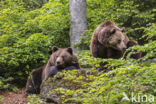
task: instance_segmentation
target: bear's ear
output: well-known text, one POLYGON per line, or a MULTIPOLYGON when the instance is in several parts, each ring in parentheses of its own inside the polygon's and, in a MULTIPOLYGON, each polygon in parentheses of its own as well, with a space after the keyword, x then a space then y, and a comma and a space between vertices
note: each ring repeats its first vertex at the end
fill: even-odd
POLYGON ((125 30, 125 27, 122 27, 121 30, 123 32, 125 32, 126 28, 125 30))
POLYGON ((56 52, 59 48, 57 46, 53 46, 52 49, 52 53, 56 52))
POLYGON ((73 54, 73 49, 70 47, 68 47, 67 50, 72 56, 73 54))
POLYGON ((113 27, 110 31, 110 34, 114 34, 116 31, 115 27, 114 29, 113 27))

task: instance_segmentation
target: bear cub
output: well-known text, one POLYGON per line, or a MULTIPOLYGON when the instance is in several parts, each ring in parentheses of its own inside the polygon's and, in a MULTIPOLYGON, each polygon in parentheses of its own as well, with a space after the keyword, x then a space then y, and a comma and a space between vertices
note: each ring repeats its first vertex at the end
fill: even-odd
POLYGON ((74 54, 72 48, 68 47, 69 48, 59 48, 56 46, 55 45, 52 49, 52 53, 47 63, 43 66, 33 71, 30 75, 27 81, 26 86, 26 90, 25 95, 28 96, 30 94, 39 94, 40 92, 40 87, 41 83, 45 80, 50 76, 54 76, 55 75, 59 72, 63 70, 67 70, 80 69, 80 66, 77 58, 74 54))

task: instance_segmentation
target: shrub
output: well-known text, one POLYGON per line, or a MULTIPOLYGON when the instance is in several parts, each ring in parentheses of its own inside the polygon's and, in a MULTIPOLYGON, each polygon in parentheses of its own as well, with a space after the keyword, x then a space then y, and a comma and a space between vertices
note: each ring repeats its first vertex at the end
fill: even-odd
POLYGON ((3 99, 4 99, 1 95, 0 97, 0 103, 4 103, 3 99))
MULTIPOLYGON (((14 91, 17 91, 19 89, 17 87, 11 84, 8 83, 10 82, 14 79, 11 77, 10 77, 6 79, 5 79, 1 77, 0 78, 0 90, 6 89, 14 91)), ((2 99, 0 97, 0 103, 2 99)))
POLYGON ((1 14, 0 19, 0 56, 1 54, 0 61, 0 72, 2 77, 4 78, 13 77, 12 83, 16 82, 17 85, 21 84, 25 85, 25 82, 27 78, 27 76, 32 70, 33 69, 43 65, 46 63, 49 56, 48 52, 50 51, 52 46, 56 45, 60 47, 65 47, 69 46, 69 21, 68 4, 55 0, 50 0, 52 1, 45 4, 40 8, 30 10, 30 9, 25 8, 25 4, 14 1, 8 1, 8 0, 4 2, 2 1, 1 0, 0 5, 2 4, 3 5, 1 9, 0 10, 1 14))
POLYGON ((28 100, 27 104, 43 104, 44 100, 39 97, 36 95, 30 95, 32 96, 28 96, 28 100))

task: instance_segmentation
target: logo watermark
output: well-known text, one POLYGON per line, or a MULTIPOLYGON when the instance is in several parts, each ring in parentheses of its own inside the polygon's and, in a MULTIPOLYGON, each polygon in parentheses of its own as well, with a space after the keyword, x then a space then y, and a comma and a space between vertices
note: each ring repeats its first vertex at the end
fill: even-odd
POLYGON ((143 94, 139 94, 141 93, 135 94, 132 92, 130 98, 124 91, 123 93, 123 97, 121 101, 124 102, 122 101, 136 102, 140 102, 138 103, 145 102, 150 102, 150 103, 154 102, 154 95, 148 94, 149 95, 143 94))

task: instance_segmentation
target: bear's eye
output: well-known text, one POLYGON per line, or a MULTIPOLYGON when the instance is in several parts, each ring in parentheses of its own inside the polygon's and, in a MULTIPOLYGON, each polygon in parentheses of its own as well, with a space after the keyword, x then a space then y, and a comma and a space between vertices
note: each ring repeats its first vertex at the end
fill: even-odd
POLYGON ((118 43, 121 43, 121 40, 118 40, 118 43))

